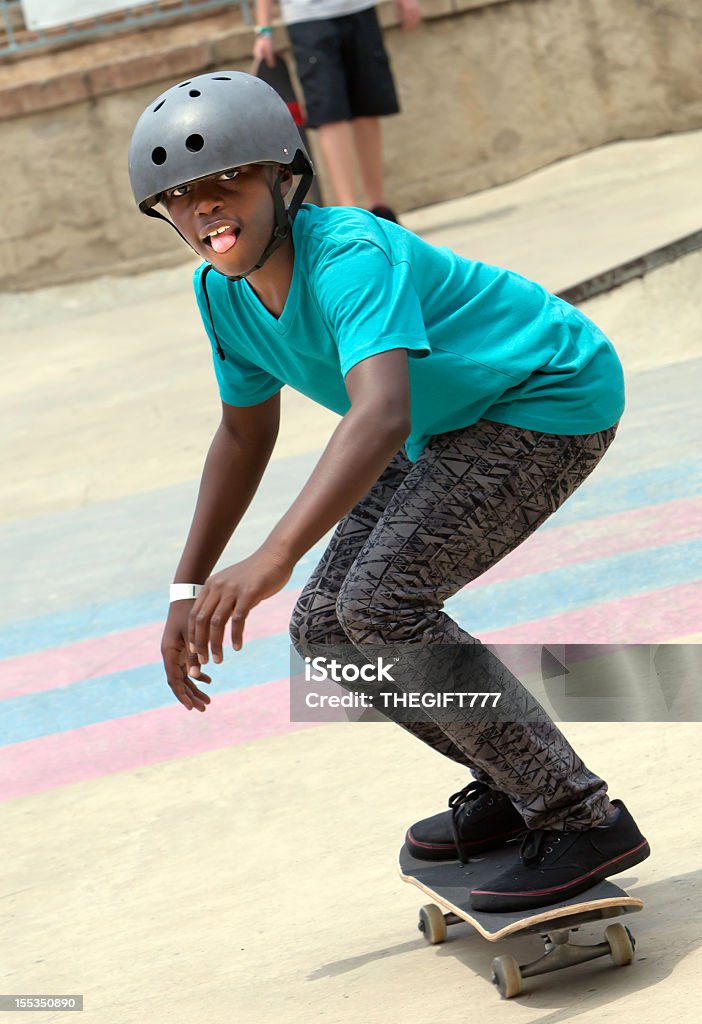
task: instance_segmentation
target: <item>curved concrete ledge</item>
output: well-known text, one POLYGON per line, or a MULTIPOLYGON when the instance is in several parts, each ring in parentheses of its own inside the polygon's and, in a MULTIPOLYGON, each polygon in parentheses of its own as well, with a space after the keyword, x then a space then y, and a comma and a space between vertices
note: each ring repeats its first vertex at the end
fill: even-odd
POLYGON ((643 277, 649 273, 692 253, 702 249, 702 229, 658 247, 622 264, 613 267, 558 293, 561 298, 574 305, 578 305, 596 296, 604 294, 629 282, 643 277))

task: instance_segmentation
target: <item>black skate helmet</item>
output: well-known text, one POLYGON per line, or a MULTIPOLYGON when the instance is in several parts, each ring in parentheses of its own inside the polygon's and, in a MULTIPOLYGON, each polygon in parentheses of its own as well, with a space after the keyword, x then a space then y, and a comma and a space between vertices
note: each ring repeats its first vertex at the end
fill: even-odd
POLYGON ((177 186, 243 165, 269 163, 284 165, 294 174, 302 176, 289 207, 285 207, 281 192, 281 174, 277 176, 272 190, 275 214, 275 227, 271 238, 258 261, 245 276, 258 269, 289 236, 293 219, 312 182, 314 169, 287 105, 270 86, 254 76, 237 71, 217 71, 192 78, 166 90, 147 107, 136 124, 129 147, 129 175, 135 200, 142 213, 171 222, 154 208, 164 192, 177 186))

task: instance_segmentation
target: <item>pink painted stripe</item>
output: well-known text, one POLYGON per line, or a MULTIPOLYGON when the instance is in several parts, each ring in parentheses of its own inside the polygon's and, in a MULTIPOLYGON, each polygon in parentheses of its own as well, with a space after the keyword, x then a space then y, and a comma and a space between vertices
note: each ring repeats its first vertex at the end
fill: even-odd
MULTIPOLYGON (((0 748, 0 802, 118 772, 309 727, 310 723, 290 723, 287 680, 281 680, 217 696, 206 714, 185 711, 176 705, 0 748)), ((487 643, 554 644, 626 644, 666 642, 687 632, 702 603, 702 584, 690 584, 629 598, 497 631, 481 636, 487 643), (637 630, 644 609, 648 620, 653 616, 660 626, 655 636, 638 635, 637 630)))
MULTIPOLYGON (((163 623, 156 623, 44 651, 11 658, 0 662, 0 700, 70 685, 88 679, 141 667, 158 661, 163 623)), ((299 590, 285 590, 253 609, 247 622, 244 642, 286 631, 292 610, 298 595, 299 590)))
MULTIPOLYGON (((684 541, 702 535, 702 497, 680 500, 536 533, 506 559, 484 574, 474 586, 487 585, 632 551, 684 541)), ((68 685, 107 674, 133 669, 158 661, 162 624, 158 623, 47 650, 0 661, 0 700, 68 685)), ((286 590, 254 609, 247 624, 246 639, 255 639, 285 631, 299 590, 286 590)))
POLYGON ((699 622, 702 605, 702 583, 682 585, 590 606, 561 615, 543 618, 494 631, 481 632, 480 640, 490 644, 622 644, 627 645, 670 642, 690 632, 690 626, 699 622), (641 625, 653 621, 657 624, 654 634, 649 625, 641 625))
POLYGON ((535 533, 505 559, 480 577, 480 584, 492 584, 523 576, 565 568, 572 565, 609 557, 633 551, 659 547, 702 537, 702 498, 697 497, 661 504, 535 533))
POLYGON ((289 701, 289 680, 283 679, 247 689, 214 696, 208 712, 188 712, 175 702, 166 707, 0 748, 0 802, 144 766, 307 728, 313 723, 290 722, 289 701))

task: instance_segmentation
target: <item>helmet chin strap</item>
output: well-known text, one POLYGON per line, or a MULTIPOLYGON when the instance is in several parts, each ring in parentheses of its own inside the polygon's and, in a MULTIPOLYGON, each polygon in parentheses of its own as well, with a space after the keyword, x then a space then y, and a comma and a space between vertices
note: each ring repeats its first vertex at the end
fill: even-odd
POLYGON ((275 226, 271 238, 256 264, 244 274, 234 276, 226 275, 229 281, 238 281, 244 279, 262 267, 272 254, 290 237, 292 228, 292 219, 285 206, 281 190, 282 174, 278 173, 272 188, 272 195, 274 204, 275 226))
MULTIPOLYGON (((274 205, 275 225, 271 238, 256 264, 246 273, 236 276, 222 275, 231 281, 242 280, 262 267, 269 258, 291 235, 293 219, 309 188, 314 174, 310 169, 306 169, 299 183, 289 209, 286 209, 281 190, 282 174, 278 173, 272 188, 272 194, 274 205)), ((142 210, 145 214, 164 221, 172 226, 183 240, 196 252, 188 240, 171 220, 152 207, 142 210)))

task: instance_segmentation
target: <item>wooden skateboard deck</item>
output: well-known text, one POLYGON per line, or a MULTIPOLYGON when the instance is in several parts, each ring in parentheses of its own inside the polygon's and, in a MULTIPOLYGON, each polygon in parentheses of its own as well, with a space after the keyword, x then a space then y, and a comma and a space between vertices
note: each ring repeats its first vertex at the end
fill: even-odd
POLYGON ((445 941, 447 927, 465 920, 487 941, 495 942, 520 933, 537 933, 544 936, 546 953, 538 960, 521 967, 513 957, 497 957, 493 962, 493 980, 505 998, 520 993, 522 979, 609 954, 619 966, 633 961, 634 940, 628 929, 619 924, 609 926, 605 932, 606 941, 592 946, 575 945, 569 942, 569 932, 588 922, 611 918, 641 910, 644 903, 609 881, 602 881, 572 899, 533 909, 501 913, 477 911, 470 907, 470 890, 484 884, 514 863, 519 856, 520 842, 512 842, 466 864, 456 861, 433 862, 415 859, 403 845, 399 857, 399 871, 403 880, 416 886, 440 904, 421 908, 419 927, 429 943, 445 941))
MULTIPOLYGON (((310 149, 305 129, 305 116, 294 89, 288 65, 280 53, 275 53, 275 64, 271 67, 264 60, 256 64, 252 70, 252 74, 271 86, 286 103, 300 134, 306 148, 310 153, 310 149)), ((322 206, 323 202, 318 180, 315 175, 305 201, 322 206)))

